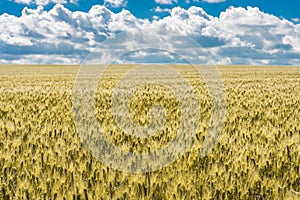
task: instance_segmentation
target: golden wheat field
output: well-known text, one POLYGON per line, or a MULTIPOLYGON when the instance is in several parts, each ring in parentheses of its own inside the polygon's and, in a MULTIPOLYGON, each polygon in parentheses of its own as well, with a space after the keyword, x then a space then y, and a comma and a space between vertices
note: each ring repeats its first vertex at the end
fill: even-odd
MULTIPOLYGON (((300 199, 300 67, 218 66, 225 87, 227 111, 224 127, 213 149, 206 156, 201 156, 199 150, 209 127, 210 111, 210 98, 204 82, 191 67, 173 66, 192 86, 201 108, 199 113, 201 120, 198 130, 193 138, 193 144, 176 161, 165 167, 155 171, 144 173, 132 173, 119 171, 108 167, 92 156, 82 143, 78 135, 74 122, 74 114, 72 108, 72 92, 79 66, 33 65, 2 65, 0 71, 0 199, 159 199, 300 199)), ((111 143, 123 150, 133 152, 137 154, 156 150, 170 142, 175 134, 180 122, 180 107, 175 95, 169 90, 159 85, 147 85, 138 89, 131 98, 130 105, 131 111, 130 116, 136 124, 144 125, 149 123, 148 111, 153 102, 164 106, 166 110, 166 124, 159 132, 148 138, 140 138, 129 135, 118 128, 110 111, 112 92, 118 81, 133 66, 117 65, 107 69, 99 83, 95 98, 97 119, 102 125, 111 143)))

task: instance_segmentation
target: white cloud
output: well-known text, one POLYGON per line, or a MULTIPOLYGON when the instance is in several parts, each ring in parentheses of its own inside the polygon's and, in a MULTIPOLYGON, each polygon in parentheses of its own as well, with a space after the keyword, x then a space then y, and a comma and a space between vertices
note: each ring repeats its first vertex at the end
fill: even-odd
POLYGON ((159 13, 167 12, 171 12, 171 9, 166 8, 162 8, 158 6, 152 10, 159 13))
POLYGON ((127 0, 104 0, 104 5, 111 7, 125 7, 127 4, 127 0))
MULTIPOLYGON (((231 64, 285 64, 300 65, 300 24, 296 23, 267 14, 254 7, 242 8, 231 7, 216 17, 209 15, 200 7, 191 7, 187 9, 177 7, 170 10, 170 16, 161 19, 156 17, 151 22, 145 19, 138 19, 129 10, 123 10, 119 13, 114 13, 105 7, 100 5, 94 6, 87 12, 71 11, 58 3, 49 11, 45 11, 41 5, 36 9, 25 8, 20 17, 4 14, 0 16, 0 63, 80 63, 90 52, 102 52, 103 48, 118 52, 130 49, 139 45, 147 48, 147 44, 156 48, 170 47, 175 52, 188 55, 190 59, 201 62, 207 60, 200 50, 191 48, 191 41, 177 38, 176 35, 186 35, 196 41, 209 53, 216 63, 231 64), (122 31, 128 34, 119 35, 112 43, 101 43, 108 38, 113 38, 122 31), (141 32, 136 30, 146 30, 141 32)), ((173 61, 176 56, 162 53, 158 54, 152 51, 134 53, 124 57, 129 61, 146 62, 155 60, 162 61, 173 61), (136 55, 142 55, 137 59, 136 55)), ((159 6, 155 11, 164 11, 159 6)), ((106 55, 107 61, 113 57, 106 55)))
POLYGON ((50 3, 57 4, 65 4, 69 2, 75 4, 79 1, 77 0, 12 0, 16 3, 25 4, 30 5, 31 4, 44 6, 50 4, 50 3))
POLYGON ((227 0, 203 0, 204 2, 211 3, 217 3, 224 2, 227 0))
POLYGON ((70 3, 74 4, 78 4, 78 1, 80 0, 70 0, 70 3))
POLYGON ((170 5, 174 3, 177 3, 179 1, 175 0, 155 0, 155 3, 165 5, 170 5))
POLYGON ((14 0, 15 3, 26 4, 28 5, 32 3, 32 0, 14 0))
POLYGON ((35 0, 35 4, 38 5, 48 5, 50 3, 60 4, 64 4, 67 3, 67 0, 35 0))
POLYGON ((299 23, 300 19, 299 21, 299 18, 292 18, 291 20, 296 23, 299 23))

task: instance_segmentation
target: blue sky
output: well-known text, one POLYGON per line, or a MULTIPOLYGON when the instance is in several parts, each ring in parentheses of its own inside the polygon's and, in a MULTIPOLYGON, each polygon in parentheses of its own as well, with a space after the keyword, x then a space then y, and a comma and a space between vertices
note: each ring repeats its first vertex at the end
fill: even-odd
MULTIPOLYGON (((300 13, 300 1, 296 0, 188 0, 84 0, 0 0, 0 63, 80 63, 89 54, 95 51, 100 51, 101 42, 116 37, 119 32, 131 32, 149 27, 160 34, 164 30, 166 35, 171 30, 195 39, 201 47, 205 49, 216 62, 222 64, 251 64, 284 65, 300 65, 300 27, 299 23, 300 13)), ((156 57, 152 53, 152 59, 149 55, 139 58, 139 62, 149 62, 156 57)), ((191 47, 187 47, 185 51, 189 52, 191 47)), ((159 59, 170 60, 161 57, 160 51, 159 59)), ((109 40, 113 43, 118 40, 109 40)), ((128 48, 124 46, 120 48, 128 48)))

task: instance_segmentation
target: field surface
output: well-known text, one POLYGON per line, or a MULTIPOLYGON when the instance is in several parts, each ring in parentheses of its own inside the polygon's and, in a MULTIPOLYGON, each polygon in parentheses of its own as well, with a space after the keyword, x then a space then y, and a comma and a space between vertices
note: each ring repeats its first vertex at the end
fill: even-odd
MULTIPOLYGON (((79 66, 0 66, 0 199, 162 199, 300 199, 300 67, 219 66, 219 71, 225 86, 227 111, 224 127, 215 145, 207 155, 201 156, 199 150, 209 128, 211 113, 210 97, 204 81, 192 68, 181 66, 173 66, 191 85, 199 102, 201 120, 192 145, 174 162, 164 168, 143 174, 118 171, 108 167, 94 158, 80 140, 74 122, 74 115, 72 107, 72 93, 79 66)), ((148 112, 153 102, 166 108, 166 124, 158 133, 148 138, 139 138, 129 135, 118 128, 110 111, 112 91, 121 77, 134 66, 121 66, 108 67, 99 83, 95 99, 97 117, 112 144, 125 151, 137 153, 153 152, 173 140, 180 122, 180 108, 178 100, 171 91, 159 85, 147 85, 138 89, 130 100, 130 117, 136 124, 145 125, 150 123, 148 112)))

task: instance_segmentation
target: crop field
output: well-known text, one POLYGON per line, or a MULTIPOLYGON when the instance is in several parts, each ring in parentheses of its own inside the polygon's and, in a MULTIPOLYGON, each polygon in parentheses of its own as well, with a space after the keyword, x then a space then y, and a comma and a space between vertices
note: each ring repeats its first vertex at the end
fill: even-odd
MULTIPOLYGON (((82 142, 75 125, 72 104, 73 89, 79 66, 65 66, 45 65, 41 66, 11 65, 2 65, 0 71, 0 199, 156 199, 300 199, 300 67, 220 66, 219 71, 225 86, 227 111, 223 129, 213 148, 206 155, 201 156, 200 149, 209 129, 211 117, 211 99, 204 80, 190 67, 172 65, 191 85, 200 107, 199 114, 201 120, 194 136, 192 145, 175 161, 163 168, 145 173, 133 173, 121 171, 109 167, 94 157, 82 142)), ((166 123, 157 133, 147 138, 140 138, 124 132, 116 123, 112 111, 112 92, 123 75, 135 66, 131 65, 116 65, 107 69, 99 81, 98 89, 95 95, 96 116, 110 142, 124 151, 138 154, 156 151, 172 141, 180 124, 180 103, 174 93, 163 85, 149 84, 139 88, 130 99, 130 118, 137 124, 143 126, 152 122, 148 114, 152 104, 159 104, 166 109, 166 123)))

